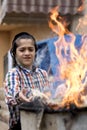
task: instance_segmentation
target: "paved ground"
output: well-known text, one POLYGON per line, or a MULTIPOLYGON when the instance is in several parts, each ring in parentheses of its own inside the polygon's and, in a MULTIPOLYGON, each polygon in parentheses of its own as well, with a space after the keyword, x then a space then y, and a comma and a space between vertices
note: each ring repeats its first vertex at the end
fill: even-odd
POLYGON ((8 125, 5 123, 1 121, 0 122, 0 130, 8 130, 8 125))
POLYGON ((0 108, 0 130, 8 130, 8 124, 6 123, 5 122, 8 122, 8 110, 7 110, 7 107, 5 102, 5 94, 4 94, 4 88, 2 88, 0 87, 0 106, 2 107, 0 108), (2 121, 2 120, 4 120, 2 121), (4 121, 6 121, 4 122, 4 121))

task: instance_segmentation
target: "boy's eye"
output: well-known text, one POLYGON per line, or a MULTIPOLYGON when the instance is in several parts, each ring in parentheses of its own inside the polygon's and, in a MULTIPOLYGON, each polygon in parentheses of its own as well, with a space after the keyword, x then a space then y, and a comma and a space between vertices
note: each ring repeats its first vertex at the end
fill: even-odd
POLYGON ((26 51, 23 49, 18 50, 21 52, 22 52, 26 51))
POLYGON ((28 50, 32 52, 33 50, 34 52, 34 48, 29 48, 28 50))
POLYGON ((30 48, 26 49, 24 48, 19 49, 20 52, 23 52, 27 50, 30 52, 33 52, 34 50, 34 48, 30 48))

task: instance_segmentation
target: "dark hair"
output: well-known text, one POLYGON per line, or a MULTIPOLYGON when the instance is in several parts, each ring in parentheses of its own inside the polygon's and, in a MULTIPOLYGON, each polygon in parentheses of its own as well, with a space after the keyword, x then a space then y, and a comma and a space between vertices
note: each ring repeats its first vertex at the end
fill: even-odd
POLYGON ((15 56, 17 47, 17 42, 16 44, 17 39, 21 39, 24 38, 24 39, 28 38, 33 40, 34 41, 35 51, 36 52, 37 51, 37 47, 35 38, 30 34, 26 32, 20 32, 22 33, 18 33, 17 36, 16 34, 12 42, 12 46, 10 52, 13 59, 13 63, 15 67, 16 63, 17 65, 15 56))

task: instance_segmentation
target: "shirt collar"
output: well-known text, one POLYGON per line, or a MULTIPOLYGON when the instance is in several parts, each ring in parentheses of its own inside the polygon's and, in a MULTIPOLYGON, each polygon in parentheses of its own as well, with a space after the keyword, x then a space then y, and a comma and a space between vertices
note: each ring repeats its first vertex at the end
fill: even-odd
POLYGON ((37 71, 35 70, 37 70, 35 65, 32 66, 32 70, 30 70, 26 68, 22 67, 24 66, 18 65, 17 64, 18 68, 22 69, 25 73, 33 73, 37 71))

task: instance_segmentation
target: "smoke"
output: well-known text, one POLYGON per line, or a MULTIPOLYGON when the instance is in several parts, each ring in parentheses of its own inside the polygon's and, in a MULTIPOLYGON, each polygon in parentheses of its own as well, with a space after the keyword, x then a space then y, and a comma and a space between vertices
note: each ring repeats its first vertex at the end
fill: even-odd
POLYGON ((44 46, 46 47, 40 48, 38 50, 36 56, 35 64, 37 67, 41 65, 41 63, 46 56, 47 48, 47 46, 44 46))

